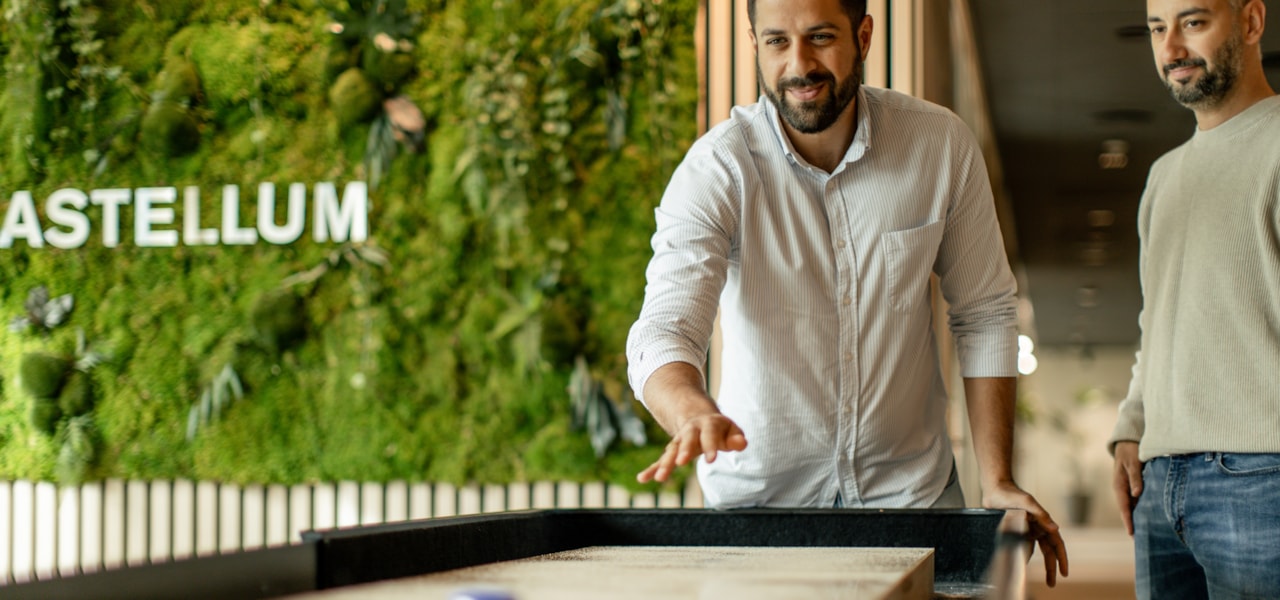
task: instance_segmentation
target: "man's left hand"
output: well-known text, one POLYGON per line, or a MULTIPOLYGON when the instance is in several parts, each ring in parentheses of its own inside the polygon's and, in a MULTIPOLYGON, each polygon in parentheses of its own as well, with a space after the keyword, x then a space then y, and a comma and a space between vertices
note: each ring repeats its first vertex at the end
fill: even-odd
POLYGON ((1066 548, 1058 526, 1047 512, 1031 495, 1021 489, 1013 482, 1009 481, 983 490, 983 504, 985 508, 1002 509, 1018 509, 1026 511, 1029 517, 1030 534, 1034 542, 1038 544, 1044 559, 1047 586, 1052 587, 1056 586, 1056 578, 1059 571, 1063 577, 1068 575, 1068 560, 1066 548))

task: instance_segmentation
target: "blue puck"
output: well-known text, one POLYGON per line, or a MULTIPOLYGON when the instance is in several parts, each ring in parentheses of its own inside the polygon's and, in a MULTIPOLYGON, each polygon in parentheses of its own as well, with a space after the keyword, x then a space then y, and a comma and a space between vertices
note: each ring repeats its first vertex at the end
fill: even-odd
POLYGON ((515 600, 515 596, 509 591, 497 589, 464 589, 454 592, 449 598, 449 600, 515 600))

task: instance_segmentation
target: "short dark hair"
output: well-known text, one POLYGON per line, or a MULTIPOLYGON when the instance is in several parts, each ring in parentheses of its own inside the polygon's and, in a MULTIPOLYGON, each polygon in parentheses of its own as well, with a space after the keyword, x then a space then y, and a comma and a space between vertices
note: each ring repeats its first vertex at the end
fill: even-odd
MULTIPOLYGON (((848 15, 852 27, 856 30, 866 13, 867 0, 840 0, 844 12, 848 15)), ((755 29, 756 6, 756 0, 748 0, 747 7, 750 24, 753 30, 755 29)))

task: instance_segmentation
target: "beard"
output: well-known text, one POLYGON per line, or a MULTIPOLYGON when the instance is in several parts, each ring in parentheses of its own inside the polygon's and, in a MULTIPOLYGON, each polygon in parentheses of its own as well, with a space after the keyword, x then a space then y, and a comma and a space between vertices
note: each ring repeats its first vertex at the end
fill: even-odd
POLYGON ((1186 59, 1165 65, 1162 70, 1164 83, 1176 101, 1190 109, 1212 108, 1221 102, 1234 87, 1239 75, 1243 42, 1242 33, 1237 30, 1214 54, 1212 60, 1214 67, 1210 69, 1205 58, 1186 59), (1169 80, 1169 71, 1184 67, 1198 67, 1204 70, 1203 75, 1192 84, 1175 87, 1174 83, 1169 80))
MULTIPOLYGON (((803 77, 795 77, 779 80, 776 90, 763 83, 764 93, 776 107, 784 121, 792 128, 806 134, 818 133, 825 130, 835 123, 843 112, 855 98, 860 87, 863 71, 860 48, 859 54, 850 72, 839 83, 830 71, 811 72, 803 77), (814 86, 825 82, 829 90, 825 96, 810 101, 791 103, 785 93, 792 88, 814 86)), ((758 81, 765 82, 763 74, 757 61, 758 81)))

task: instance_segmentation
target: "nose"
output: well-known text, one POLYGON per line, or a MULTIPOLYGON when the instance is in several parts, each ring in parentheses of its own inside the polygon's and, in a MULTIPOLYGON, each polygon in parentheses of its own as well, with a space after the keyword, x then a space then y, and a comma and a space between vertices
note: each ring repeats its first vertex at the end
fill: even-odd
POLYGON ((1181 33, 1175 29, 1171 28, 1164 36, 1153 41, 1155 54, 1161 67, 1168 64, 1184 59, 1188 56, 1181 33))
POLYGON ((806 76, 814 70, 817 65, 814 50, 811 45, 805 42, 799 42, 792 44, 789 60, 792 74, 796 76, 802 77, 806 76))

